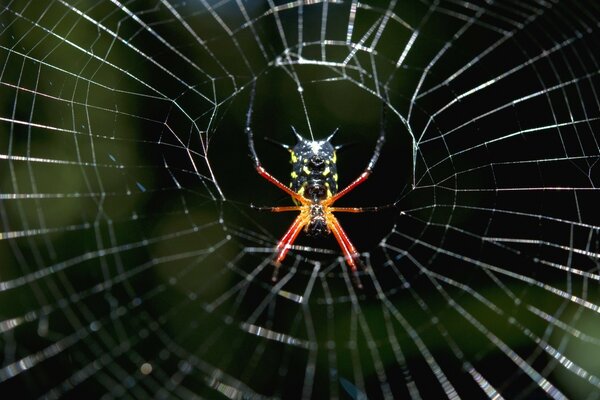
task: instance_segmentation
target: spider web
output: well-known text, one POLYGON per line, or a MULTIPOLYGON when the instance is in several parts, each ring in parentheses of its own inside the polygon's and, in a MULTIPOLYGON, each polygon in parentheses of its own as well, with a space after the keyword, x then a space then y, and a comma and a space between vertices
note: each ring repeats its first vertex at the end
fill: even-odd
POLYGON ((600 114, 598 45, 600 8, 594 1, 242 1, 117 1, 5 1, 0 12, 0 378, 4 393, 21 393, 30 398, 355 398, 600 398, 600 283, 597 199, 600 114), (257 89, 252 123, 258 154, 266 169, 286 183, 290 172, 288 153, 261 138, 293 145, 292 125, 306 137, 322 139, 338 128, 340 186, 346 185, 366 168, 382 123, 387 140, 372 177, 340 202, 347 206, 397 205, 382 211, 338 217, 368 266, 359 274, 365 289, 356 289, 333 238, 299 238, 280 269, 278 282, 271 282, 273 248, 294 218, 292 214, 260 212, 249 205, 290 205, 290 199, 256 174, 248 154, 245 120, 252 85, 257 89))

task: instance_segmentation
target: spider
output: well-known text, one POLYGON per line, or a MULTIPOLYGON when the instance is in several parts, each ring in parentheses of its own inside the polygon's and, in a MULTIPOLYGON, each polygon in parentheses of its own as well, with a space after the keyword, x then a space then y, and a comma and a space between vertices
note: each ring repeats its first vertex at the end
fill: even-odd
POLYGON ((254 136, 251 126, 251 119, 255 94, 255 86, 253 86, 247 115, 245 131, 247 133, 250 155, 258 174, 292 197, 296 206, 264 207, 251 207, 274 212, 299 212, 299 214, 275 247, 274 270, 271 280, 276 281, 279 267, 299 234, 303 229, 308 236, 321 236, 333 234, 343 252, 345 260, 351 271, 354 282, 359 289, 363 287, 357 275, 358 267, 364 269, 359 254, 333 213, 338 212, 358 213, 374 211, 387 207, 333 207, 334 203, 367 180, 372 172, 379 157, 385 138, 384 123, 381 124, 380 133, 370 160, 365 169, 358 177, 342 190, 338 191, 337 157, 336 152, 341 146, 332 146, 331 141, 337 130, 324 140, 309 140, 304 138, 291 126, 298 141, 294 146, 278 143, 290 152, 292 167, 290 187, 287 187, 263 168, 256 152, 254 144, 254 136))

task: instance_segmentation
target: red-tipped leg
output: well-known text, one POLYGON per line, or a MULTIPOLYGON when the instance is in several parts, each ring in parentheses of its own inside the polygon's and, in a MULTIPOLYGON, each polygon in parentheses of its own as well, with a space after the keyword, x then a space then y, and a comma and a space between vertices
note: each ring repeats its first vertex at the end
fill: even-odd
POLYGON ((278 180, 270 174, 260 165, 256 165, 256 169, 259 175, 261 176, 285 192, 293 198, 299 202, 303 204, 307 203, 307 200, 301 195, 295 192, 291 189, 283 184, 278 180))
POLYGON ((349 265, 354 283, 359 289, 364 288, 358 277, 357 271, 358 267, 365 269, 361 261, 358 253, 337 219, 332 214, 329 219, 329 228, 334 235, 339 245, 342 250, 347 264, 349 265))
POLYGON ((334 204, 338 200, 353 190, 362 183, 367 180, 370 175, 370 171, 365 171, 356 179, 346 187, 331 197, 323 201, 322 204, 328 206, 334 204))
POLYGON ((304 226, 306 225, 307 221, 306 217, 302 215, 299 215, 292 224, 286 233, 281 239, 276 247, 277 255, 274 261, 274 266, 275 266, 272 277, 272 281, 276 281, 279 268, 282 262, 286 256, 293 243, 297 237, 304 226))

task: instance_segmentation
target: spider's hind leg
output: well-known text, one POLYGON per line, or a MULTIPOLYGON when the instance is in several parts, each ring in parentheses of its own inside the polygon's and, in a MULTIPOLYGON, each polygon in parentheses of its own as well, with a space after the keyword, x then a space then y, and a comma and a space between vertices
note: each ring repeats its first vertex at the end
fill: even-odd
POLYGON ((351 274, 351 278, 358 289, 362 289, 363 287, 358 276, 358 267, 362 270, 366 269, 360 258, 359 254, 336 218, 331 214, 328 219, 328 225, 343 252, 346 262, 350 268, 351 274))
POLYGON ((272 281, 275 281, 277 278, 279 268, 282 262, 285 258, 294 241, 295 241, 300 232, 307 223, 306 217, 302 215, 299 215, 292 224, 288 230, 285 234, 281 239, 276 247, 277 255, 273 263, 275 268, 274 269, 272 277, 272 281))

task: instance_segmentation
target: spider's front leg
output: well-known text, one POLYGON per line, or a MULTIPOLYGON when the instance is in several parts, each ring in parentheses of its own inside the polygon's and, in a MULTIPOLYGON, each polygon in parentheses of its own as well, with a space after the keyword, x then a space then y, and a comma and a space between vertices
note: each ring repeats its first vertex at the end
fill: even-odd
POLYGON ((290 189, 265 170, 262 166, 255 149, 254 142, 254 134, 251 125, 251 121, 255 92, 255 83, 252 88, 249 107, 247 111, 245 133, 246 131, 248 142, 248 146, 250 150, 250 156, 255 166, 255 168, 258 174, 273 184, 299 202, 303 204, 307 204, 307 200, 304 197, 290 189))
MULTIPOLYGON (((385 105, 382 109, 382 118, 380 126, 380 132, 371 157, 365 169, 358 178, 357 178, 346 187, 324 201, 322 205, 331 206, 338 200, 353 190, 358 186, 367 180, 373 171, 380 156, 383 145, 385 141, 385 105)), ((347 207, 345 212, 357 212, 355 211, 349 211, 347 207)))

